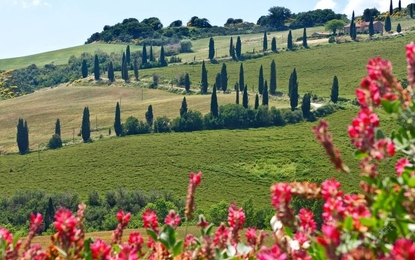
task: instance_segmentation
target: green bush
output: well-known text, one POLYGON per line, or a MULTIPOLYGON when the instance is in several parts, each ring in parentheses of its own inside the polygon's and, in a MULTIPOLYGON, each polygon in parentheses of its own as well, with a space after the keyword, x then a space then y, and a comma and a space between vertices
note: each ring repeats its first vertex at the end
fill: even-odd
POLYGON ((277 126, 282 126, 286 124, 286 123, 282 115, 280 110, 275 108, 276 107, 272 106, 270 112, 270 116, 272 123, 272 125, 277 126))
POLYGON ((323 106, 322 106, 317 109, 313 112, 313 115, 316 117, 324 117, 328 115, 332 114, 337 111, 340 107, 336 105, 332 104, 328 104, 323 106))
POLYGON ((291 109, 282 109, 281 112, 281 114, 286 124, 293 124, 301 122, 304 120, 303 115, 301 110, 296 110, 292 111, 291 109))
POLYGON ((159 133, 167 132, 171 132, 171 126, 170 119, 165 116, 161 117, 158 117, 154 122, 154 132, 159 133))
POLYGON ((255 112, 255 116, 254 127, 265 127, 270 126, 272 122, 271 117, 270 111, 268 110, 268 106, 264 106, 262 105, 257 108, 259 109, 254 110, 255 112))
POLYGON ((250 121, 248 115, 247 109, 245 109, 242 105, 236 104, 227 104, 219 107, 219 115, 223 121, 224 123, 224 128, 229 129, 239 129, 248 128, 250 124, 250 121))
POLYGON ((224 123, 221 117, 214 117, 210 112, 203 117, 203 121, 204 129, 209 130, 223 129, 224 123))
POLYGON ((56 149, 62 147, 62 141, 60 135, 56 134, 54 134, 49 141, 47 147, 50 149, 56 149))
POLYGON ((176 132, 185 132, 198 131, 203 130, 203 118, 202 114, 198 111, 187 110, 189 111, 181 116, 176 118, 172 121, 172 130, 176 132))

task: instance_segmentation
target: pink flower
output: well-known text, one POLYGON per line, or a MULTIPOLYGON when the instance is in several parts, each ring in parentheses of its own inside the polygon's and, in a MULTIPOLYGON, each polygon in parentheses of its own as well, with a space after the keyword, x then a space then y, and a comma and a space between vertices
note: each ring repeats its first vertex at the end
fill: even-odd
POLYGON ((391 251, 392 259, 397 260, 415 260, 415 246, 414 242, 408 239, 401 238, 401 239, 396 240, 396 241, 391 251))
POLYGON ((225 227, 223 223, 219 226, 219 227, 215 233, 214 243, 217 247, 222 249, 225 248, 226 248, 229 237, 229 230, 225 227))
POLYGON ((209 226, 209 223, 203 215, 200 215, 199 218, 199 222, 198 220, 197 226, 201 228, 205 228, 209 226))
POLYGON ((303 232, 308 233, 310 234, 316 230, 316 222, 314 221, 313 214, 311 211, 303 208, 303 209, 300 210, 298 216, 300 220, 300 221, 299 225, 303 232))
POLYGON ((190 247, 196 246, 197 245, 197 241, 195 236, 191 234, 187 234, 185 238, 184 244, 184 248, 186 249, 190 247))
POLYGON ((147 209, 143 214, 144 227, 147 229, 152 229, 156 231, 158 227, 158 222, 157 217, 155 211, 153 211, 149 209, 147 209))
POLYGON ((231 228, 241 230, 239 229, 243 229, 243 227, 245 220, 245 215, 242 208, 237 209, 236 204, 234 203, 232 203, 230 207, 228 209, 228 224, 231 228))
POLYGON ((190 174, 190 178, 191 182, 195 185, 196 188, 201 182, 201 177, 202 173, 200 172, 196 174, 195 175, 192 171, 190 174))
POLYGON ((55 220, 54 225, 56 229, 59 233, 67 233, 70 231, 74 231, 76 224, 76 219, 74 215, 72 215, 71 211, 65 208, 61 208, 56 212, 55 216, 55 220))
POLYGON ((168 214, 165 219, 164 223, 173 227, 174 228, 176 228, 180 223, 181 222, 180 217, 174 210, 170 210, 168 214))
POLYGON ((119 252, 118 259, 127 260, 138 260, 137 248, 130 245, 126 243, 124 243, 121 247, 121 251, 119 252))
POLYGON ((245 237, 246 235, 248 245, 254 248, 255 248, 257 241, 257 237, 256 233, 257 229, 255 228, 248 228, 246 232, 246 233, 245 237))
POLYGON ((278 184, 274 184, 271 188, 271 198, 272 204, 277 210, 282 206, 284 206, 290 203, 291 199, 291 188, 288 184, 284 183, 276 183, 278 184))
POLYGON ((125 228, 128 224, 129 222, 131 217, 131 213, 128 213, 126 214, 121 210, 120 209, 116 216, 118 220, 119 223, 125 228))
POLYGON ((193 218, 193 212, 195 207, 194 200, 194 196, 196 188, 200 183, 201 181, 201 177, 202 173, 200 172, 197 174, 193 174, 195 173, 191 172, 189 178, 190 176, 190 180, 189 182, 187 196, 186 200, 185 213, 186 220, 189 220, 193 218))
POLYGON ((282 251, 277 245, 274 245, 271 249, 265 248, 265 247, 261 249, 259 253, 257 255, 257 259, 260 260, 284 260, 288 259, 287 254, 282 251))
POLYGON ((374 144, 372 151, 371 149, 371 154, 375 159, 380 160, 384 158, 386 156, 392 157, 395 153, 395 146, 393 142, 384 138, 383 139, 376 140, 378 141, 374 144))
POLYGON ((342 186, 341 185, 337 180, 333 178, 334 179, 324 181, 321 185, 322 190, 321 193, 325 199, 332 198, 336 198, 342 195, 342 191, 341 191, 338 189, 342 186))
POLYGON ((139 232, 135 231, 131 233, 130 232, 129 240, 128 238, 128 242, 130 245, 134 245, 137 249, 139 251, 141 251, 142 246, 144 242, 143 238, 140 234, 139 232))
POLYGON ((415 46, 414 42, 412 42, 406 46, 406 56, 408 65, 407 67, 408 77, 408 81, 411 85, 415 85, 415 60, 414 56, 415 50, 415 46))
POLYGON ((48 259, 45 251, 43 251, 40 245, 36 244, 36 245, 31 246, 28 250, 24 252, 21 259, 42 260, 48 259))
POLYGON ((379 119, 377 115, 373 111, 368 108, 363 108, 358 114, 358 116, 352 120, 352 125, 348 126, 348 131, 349 135, 352 140, 352 142, 355 146, 357 148, 363 152, 369 151, 372 147, 375 141, 374 136, 374 129, 379 126, 379 119))
POLYGON ((107 244, 103 240, 99 239, 98 238, 95 242, 90 245, 91 250, 93 259, 99 259, 103 260, 110 259, 111 255, 111 246, 107 244))
POLYGON ((0 227, 0 238, 1 238, 9 244, 7 245, 11 245, 13 242, 13 237, 12 233, 8 230, 2 227, 0 227))
POLYGON ((323 225, 322 230, 322 236, 317 237, 317 242, 327 248, 337 248, 340 244, 341 240, 340 239, 340 233, 334 226, 330 225, 323 225))
POLYGON ((406 158, 402 158, 398 160, 396 164, 395 169, 397 173, 398 176, 401 176, 405 169, 405 167, 407 167, 411 166, 411 165, 408 159, 406 158))

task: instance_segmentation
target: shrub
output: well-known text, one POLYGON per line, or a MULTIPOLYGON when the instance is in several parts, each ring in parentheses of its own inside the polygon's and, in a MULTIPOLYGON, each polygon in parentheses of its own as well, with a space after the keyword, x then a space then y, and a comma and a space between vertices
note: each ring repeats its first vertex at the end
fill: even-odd
POLYGON ((245 109, 242 105, 236 104, 227 104, 219 107, 219 117, 223 120, 224 124, 224 128, 229 129, 241 129, 249 127, 250 123, 250 121, 248 117, 247 109, 245 109))
POLYGON ((172 130, 176 132, 185 132, 198 131, 203 130, 203 119, 202 115, 199 111, 195 111, 189 110, 181 116, 176 118, 172 121, 172 130))
POLYGON ((329 43, 335 43, 336 41, 336 37, 334 36, 330 36, 328 40, 329 43))
POLYGON ((148 133, 151 131, 151 127, 145 122, 141 121, 136 118, 132 116, 131 116, 127 118, 125 123, 123 125, 124 135, 128 135, 143 134, 148 133))
POLYGON ((192 42, 189 40, 184 40, 180 41, 180 53, 191 53, 193 52, 192 47, 192 42))
POLYGON ((318 108, 314 111, 313 110, 313 115, 316 117, 324 117, 328 115, 332 114, 337 111, 340 107, 340 106, 332 104, 329 104, 322 106, 318 108))
POLYGON ((60 135, 56 134, 54 134, 49 141, 47 147, 50 149, 56 149, 62 147, 62 141, 60 135))
POLYGON ((270 113, 271 121, 274 126, 282 126, 286 124, 286 123, 282 115, 281 111, 273 106, 274 107, 271 107, 270 113))
POLYGON ((259 109, 254 110, 255 114, 254 127, 263 127, 270 126, 272 122, 271 119, 270 111, 268 110, 268 106, 267 106, 262 105, 257 108, 259 109))
POLYGON ((282 109, 281 112, 281 114, 286 124, 293 124, 301 122, 304 120, 303 115, 301 110, 295 110, 293 111, 289 109, 282 109))
POLYGON ((221 117, 217 117, 213 116, 210 112, 203 117, 203 121, 204 129, 209 130, 223 129, 224 123, 221 117))
POLYGON ((154 132, 158 133, 169 132, 171 131, 170 119, 165 116, 161 117, 157 117, 155 121, 154 122, 154 132))

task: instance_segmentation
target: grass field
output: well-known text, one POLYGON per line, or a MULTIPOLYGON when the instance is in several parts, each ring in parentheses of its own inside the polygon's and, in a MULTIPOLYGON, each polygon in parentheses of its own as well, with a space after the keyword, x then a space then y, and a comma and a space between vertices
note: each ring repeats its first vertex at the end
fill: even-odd
MULTIPOLYGON (((316 123, 304 123, 282 127, 230 131, 226 130, 132 136, 121 138, 107 138, 93 143, 66 147, 58 150, 48 150, 23 156, 15 155, 0 156, 0 191, 0 195, 7 195, 21 190, 40 189, 56 192, 68 190, 78 192, 84 199, 90 190, 95 189, 101 194, 120 185, 130 189, 141 189, 145 191, 156 189, 171 190, 175 196, 185 198, 189 171, 203 171, 203 180, 196 196, 197 203, 203 210, 220 200, 241 202, 252 196, 255 200, 255 205, 261 206, 269 204, 269 187, 275 181, 314 180, 335 177, 339 179, 347 191, 358 189, 356 161, 353 159, 351 146, 347 136, 346 129, 356 111, 351 108, 344 111, 340 111, 328 117, 335 142, 341 150, 345 161, 354 172, 350 174, 340 174, 334 171, 322 148, 316 141, 311 129, 316 123)), ((391 159, 387 169, 393 169, 394 161, 391 159)))
MULTIPOLYGON (((75 142, 80 142, 81 138, 77 136, 81 125, 83 108, 89 105, 91 128, 100 130, 92 132, 92 137, 96 138, 100 135, 108 136, 108 127, 114 126, 115 104, 121 100, 123 122, 129 116, 133 116, 145 121, 145 113, 150 103, 153 107, 154 118, 165 115, 172 119, 178 116, 183 96, 170 93, 166 91, 143 88, 113 86, 109 87, 85 86, 63 86, 52 89, 44 89, 32 94, 13 99, 5 100, 0 102, 0 136, 0 152, 17 152, 16 137, 16 127, 19 116, 28 121, 30 136, 30 143, 31 149, 37 149, 38 145, 45 146, 53 133, 55 121, 58 117, 61 122, 62 140, 72 140, 75 132, 75 142)), ((201 111, 204 115, 210 111, 210 95, 191 95, 186 97, 189 109, 201 111)), ((218 101, 220 105, 235 102, 235 94, 228 94, 218 93, 218 101)), ((278 107, 289 107, 288 103, 284 101, 277 101, 271 97, 269 104, 278 107)), ((250 96, 252 106, 254 102, 254 96, 250 96)))

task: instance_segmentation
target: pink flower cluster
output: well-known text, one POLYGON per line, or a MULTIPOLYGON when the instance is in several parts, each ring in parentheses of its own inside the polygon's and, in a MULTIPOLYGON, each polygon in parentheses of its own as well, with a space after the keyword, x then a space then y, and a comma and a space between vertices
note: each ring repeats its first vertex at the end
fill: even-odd
POLYGON ((202 173, 200 172, 196 174, 195 174, 192 172, 191 171, 189 178, 190 176, 190 180, 188 188, 187 197, 186 203, 185 214, 187 220, 191 220, 193 217, 194 207, 195 209, 194 200, 194 194, 197 186, 200 185, 201 181, 201 177, 202 173))

